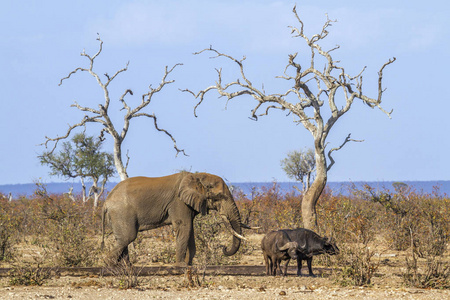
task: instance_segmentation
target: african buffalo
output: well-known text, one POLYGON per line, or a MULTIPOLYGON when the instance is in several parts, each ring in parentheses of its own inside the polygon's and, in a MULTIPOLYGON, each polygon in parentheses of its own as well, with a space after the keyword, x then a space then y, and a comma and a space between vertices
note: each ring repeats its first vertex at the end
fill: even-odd
POLYGON ((298 255, 298 244, 294 241, 292 241, 286 233, 281 231, 272 231, 264 236, 261 242, 261 247, 263 252, 266 268, 266 275, 276 275, 278 268, 282 275, 286 276, 287 267, 285 270, 284 275, 280 266, 280 262, 283 260, 287 260, 287 265, 290 259, 297 259, 298 255))
MULTIPOLYGON (((314 276, 312 269, 312 259, 314 255, 327 254, 332 255, 339 254, 339 249, 336 245, 332 238, 322 237, 310 230, 303 228, 298 228, 296 229, 284 229, 278 231, 284 232, 292 241, 297 242, 299 251, 297 253, 297 275, 301 277, 302 260, 306 260, 309 272, 309 276, 314 276)), ((285 272, 286 272, 289 261, 288 261, 285 267, 285 272)))

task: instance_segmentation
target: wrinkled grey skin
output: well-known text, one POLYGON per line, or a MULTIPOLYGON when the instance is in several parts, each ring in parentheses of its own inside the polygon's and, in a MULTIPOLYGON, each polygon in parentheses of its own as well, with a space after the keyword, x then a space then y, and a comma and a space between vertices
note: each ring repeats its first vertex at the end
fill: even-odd
POLYGON ((280 230, 287 234, 291 240, 297 242, 301 251, 298 252, 297 261, 297 275, 301 276, 302 261, 305 260, 307 261, 309 276, 314 276, 312 269, 312 260, 313 256, 317 255, 324 254, 334 255, 339 254, 339 249, 336 245, 332 238, 322 237, 310 230, 303 228, 298 228, 296 229, 288 229, 280 230))
POLYGON ((286 233, 281 231, 272 231, 264 236, 261 242, 261 247, 263 252, 266 268, 266 274, 275 276, 277 274, 277 270, 280 270, 282 276, 287 276, 287 267, 290 259, 297 259, 299 249, 298 248, 298 244, 294 241, 292 241, 286 233), (285 261, 286 259, 287 261, 284 272, 284 274, 280 266, 281 261, 285 261))
MULTIPOLYGON (((102 246, 104 242, 105 220, 110 222, 115 239, 115 243, 109 256, 108 263, 116 263, 123 259, 129 263, 128 250, 128 245, 136 239, 138 232, 156 228, 172 224, 176 237, 176 265, 191 265, 196 251, 195 244, 193 222, 194 218, 198 213, 207 214, 209 210, 216 210, 221 215, 226 217, 234 231, 240 235, 242 234, 240 214, 232 196, 225 182, 218 176, 206 173, 196 173, 182 172, 175 174, 158 178, 138 177, 128 178, 115 186, 108 196, 103 206, 102 221, 102 246)), ((234 235, 230 249, 223 246, 223 253, 228 256, 235 254, 240 246, 240 239, 234 235)))

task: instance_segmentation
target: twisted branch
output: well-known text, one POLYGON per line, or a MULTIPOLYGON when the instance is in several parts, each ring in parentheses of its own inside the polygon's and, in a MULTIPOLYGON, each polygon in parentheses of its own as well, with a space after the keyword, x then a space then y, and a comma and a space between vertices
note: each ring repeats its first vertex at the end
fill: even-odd
POLYGON ((335 163, 335 161, 331 155, 332 152, 337 151, 343 148, 345 144, 351 141, 354 142, 364 142, 364 140, 355 140, 350 138, 351 136, 350 132, 347 137, 345 139, 343 143, 338 147, 330 149, 330 150, 328 153, 328 157, 330 161, 330 163, 327 168, 327 170, 328 172, 335 163))

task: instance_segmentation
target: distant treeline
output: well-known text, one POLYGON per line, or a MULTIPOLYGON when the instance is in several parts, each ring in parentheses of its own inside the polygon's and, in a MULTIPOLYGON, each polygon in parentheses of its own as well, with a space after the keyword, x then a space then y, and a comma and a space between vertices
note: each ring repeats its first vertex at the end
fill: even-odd
MULTIPOLYGON (((280 192, 285 193, 295 191, 294 186, 301 188, 301 184, 294 182, 245 182, 241 183, 229 183, 227 184, 247 195, 251 194, 253 189, 255 191, 260 191, 265 188, 271 188, 273 184, 277 184, 280 192)), ((378 190, 388 189, 393 191, 393 183, 400 181, 360 182, 330 182, 326 185, 331 190, 334 195, 342 194, 343 195, 349 195, 354 187, 361 189, 363 185, 368 184, 378 190)), ((440 195, 450 195, 450 181, 401 181, 418 192, 431 193, 435 191, 440 195)), ((10 192, 14 198, 22 196, 28 196, 33 194, 36 189, 36 185, 32 182, 27 184, 20 184, 0 185, 0 193, 8 196, 10 192)), ((72 186, 74 194, 81 192, 81 183, 60 182, 58 183, 45 183, 48 193, 60 194, 68 192, 72 186)), ((111 182, 106 185, 107 191, 111 190, 118 182, 111 182)), ((86 187, 90 188, 90 183, 86 183, 86 187)))

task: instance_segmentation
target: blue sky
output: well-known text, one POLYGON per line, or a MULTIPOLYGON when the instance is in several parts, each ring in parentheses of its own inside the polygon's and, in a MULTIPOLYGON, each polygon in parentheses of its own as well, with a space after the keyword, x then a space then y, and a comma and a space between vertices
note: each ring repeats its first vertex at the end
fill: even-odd
MULTIPOLYGON (((281 93, 285 87, 282 80, 274 77, 283 74, 288 54, 299 52, 298 61, 306 65, 310 58, 302 40, 291 38, 289 25, 298 26, 292 13, 293 1, 2 1, 0 12, 0 38, 2 42, 0 59, 1 109, 0 127, 2 131, 0 184, 27 183, 40 179, 46 182, 62 180, 48 176, 48 169, 40 165, 36 156, 44 150, 40 145, 46 138, 64 134, 69 124, 78 123, 84 114, 70 106, 74 101, 92 106, 103 102, 102 93, 95 81, 85 73, 77 74, 58 87, 59 81, 77 67, 86 66, 87 60, 79 55, 84 50, 92 55, 98 50, 97 33, 101 36, 104 46, 95 68, 99 74, 112 74, 130 62, 128 71, 120 75, 111 85, 112 100, 116 106, 111 116, 120 123, 119 97, 129 87, 135 94, 127 100, 131 103, 137 103, 149 84, 158 85, 166 66, 182 63, 170 76, 175 82, 156 95, 146 111, 157 115, 159 126, 170 131, 189 156, 175 156, 171 141, 164 135, 155 131, 152 123, 144 119, 133 122, 122 150, 130 154, 129 175, 162 176, 182 170, 205 171, 219 175, 232 182, 287 180, 279 164, 289 151, 312 146, 312 139, 308 131, 292 122, 292 117, 276 111, 256 122, 248 118, 255 102, 245 97, 231 101, 225 109, 225 100, 212 93, 197 111, 198 119, 193 116, 194 98, 178 90, 188 88, 197 91, 215 83, 216 75, 215 68, 223 68, 225 78, 237 79, 238 69, 223 59, 210 59, 208 54, 196 56, 191 54, 212 45, 217 49, 239 58, 245 55, 247 74, 256 87, 263 84, 267 92, 281 93)), ((340 44, 340 49, 333 52, 333 58, 340 61, 348 73, 356 75, 365 65, 364 86, 366 94, 376 98, 378 69, 390 58, 396 57, 397 61, 385 69, 383 107, 388 110, 394 109, 391 120, 380 111, 358 103, 334 126, 329 138, 329 147, 337 147, 350 132, 355 139, 364 139, 364 143, 350 143, 334 155, 336 163, 329 173, 329 181, 420 180, 449 180, 449 125, 450 97, 447 92, 450 48, 449 16, 450 2, 444 1, 399 1, 297 1, 297 9, 309 36, 319 32, 327 15, 335 21, 323 46, 330 48, 340 44)), ((99 127, 88 128, 88 133, 95 134, 99 127)), ((103 150, 113 151, 109 140, 103 150)))

